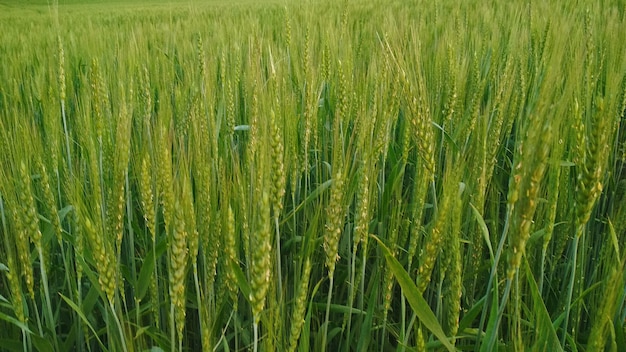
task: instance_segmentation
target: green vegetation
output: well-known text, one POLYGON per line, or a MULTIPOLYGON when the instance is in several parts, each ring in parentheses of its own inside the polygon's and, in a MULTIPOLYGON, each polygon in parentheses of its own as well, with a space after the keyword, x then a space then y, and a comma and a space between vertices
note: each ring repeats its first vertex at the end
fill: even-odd
POLYGON ((8 351, 241 351, 413 351, 436 350, 506 351, 626 351, 626 18, 624 1, 367 1, 335 2, 199 2, 121 3, 1 4, 0 30, 0 349, 8 351))

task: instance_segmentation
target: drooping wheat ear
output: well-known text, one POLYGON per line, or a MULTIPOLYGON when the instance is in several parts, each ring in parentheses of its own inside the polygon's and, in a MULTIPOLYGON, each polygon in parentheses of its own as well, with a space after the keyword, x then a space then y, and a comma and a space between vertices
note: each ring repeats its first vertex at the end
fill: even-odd
POLYGON ((110 304, 114 305, 115 283, 115 279, 116 275, 115 264, 111 259, 109 252, 110 250, 103 240, 103 235, 101 226, 94 225, 90 219, 81 214, 79 218, 81 221, 81 226, 85 231, 86 236, 90 244, 93 255, 99 275, 98 279, 101 289, 105 293, 110 304))
POLYGON ((250 268, 251 291, 249 297, 255 324, 259 323, 261 314, 265 305, 265 301, 269 287, 271 274, 271 230, 270 207, 269 196, 267 192, 263 192, 262 199, 258 207, 257 221, 255 230, 251 235, 251 257, 252 262, 250 268))
MULTIPOLYGON (((19 199, 22 204, 22 213, 29 237, 34 244, 39 258, 40 277, 41 281, 40 285, 43 289, 45 302, 45 314, 47 322, 47 327, 52 333, 52 337, 56 342, 56 330, 54 321, 47 277, 46 261, 42 245, 42 234, 39 227, 38 219, 38 215, 32 192, 32 185, 28 181, 28 188, 24 197, 20 194, 19 199)), ((26 172, 26 165, 22 162, 20 166, 21 180, 24 175, 28 175, 26 172)), ((33 292, 31 290, 31 300, 35 299, 33 292)))
POLYGON ((185 287, 186 268, 188 260, 188 252, 187 241, 188 235, 184 216, 183 207, 177 201, 174 210, 174 221, 172 231, 169 239, 170 253, 169 293, 173 311, 177 335, 180 343, 183 335, 186 311, 185 306, 186 294, 185 287))
POLYGON ((511 224, 509 256, 509 265, 507 273, 508 280, 513 278, 521 263, 521 258, 525 250, 526 244, 529 238, 534 215, 537 205, 539 190, 545 172, 547 159, 551 149, 552 128, 548 121, 542 128, 531 128, 525 139, 520 145, 518 159, 513 176, 516 190, 521 196, 515 195, 509 198, 509 202, 515 200, 513 204, 515 208, 511 224))
POLYGON ((34 296, 34 280, 33 269, 30 262, 30 251, 29 240, 27 232, 27 226, 24 222, 21 213, 21 209, 18 211, 18 205, 9 203, 10 214, 15 226, 15 243, 17 251, 17 260, 21 270, 21 274, 24 278, 29 295, 32 299, 34 296))
POLYGON ((600 105, 597 106, 598 114, 595 123, 587 125, 581 121, 578 102, 575 103, 575 113, 578 118, 575 124, 577 146, 575 151, 576 177, 576 185, 575 208, 576 212, 575 223, 577 230, 585 225, 589 220, 593 208, 603 189, 602 182, 601 183, 608 156, 608 143, 610 136, 610 123, 608 118, 601 114, 604 107, 600 105))
MULTIPOLYGON (((570 314, 572 307, 572 298, 574 294, 575 281, 582 278, 578 276, 577 264, 578 246, 579 240, 585 232, 585 227, 589 220, 594 207, 602 192, 602 181, 609 153, 608 147, 613 134, 611 130, 613 126, 612 118, 607 113, 603 98, 598 96, 592 98, 591 94, 596 90, 591 86, 596 84, 589 67, 584 67, 587 71, 585 75, 585 85, 583 91, 583 111, 580 111, 577 99, 574 105, 574 124, 577 144, 574 151, 576 182, 574 204, 575 214, 574 218, 575 232, 575 237, 572 243, 572 268, 570 274, 565 306, 565 316, 563 326, 562 344, 565 344, 570 314)), ((576 320, 580 319, 581 306, 576 304, 574 316, 576 320)), ((590 67, 592 58, 591 56, 585 64, 590 67)), ((580 286, 576 286, 576 291, 580 290, 580 286)))
POLYGON ((33 195, 32 185, 30 181, 30 176, 25 163, 21 161, 19 169, 19 180, 18 178, 19 188, 18 199, 22 209, 22 214, 24 223, 27 227, 26 229, 32 243, 37 247, 41 247, 42 234, 39 227, 39 221, 38 214, 33 195))
POLYGON ((454 171, 455 166, 452 165, 451 157, 447 159, 451 160, 447 163, 443 181, 444 185, 439 208, 437 209, 436 218, 429 234, 425 241, 424 248, 420 253, 417 283, 418 293, 423 294, 431 281, 431 277, 434 266, 441 250, 444 233, 447 229, 451 206, 458 194, 458 172, 454 171))
POLYGON ((343 227, 345 213, 344 200, 345 187, 344 174, 342 170, 338 170, 335 175, 331 191, 330 201, 326 213, 327 219, 325 227, 323 246, 326 258, 325 263, 328 270, 328 276, 332 277, 334 274, 336 263, 339 259, 338 252, 338 247, 343 227))
POLYGON ((297 294, 295 299, 291 322, 289 342, 288 352, 293 352, 296 350, 304 322, 305 314, 311 270, 311 262, 309 258, 307 258, 304 263, 297 294))
MULTIPOLYGON (((18 249, 22 247, 19 253, 27 285, 31 298, 34 299, 33 280, 33 271, 30 261, 28 246, 28 240, 33 243, 38 250, 41 249, 41 242, 42 234, 39 227, 38 215, 33 195, 31 180, 26 164, 22 161, 19 167, 19 175, 16 181, 17 183, 19 210, 15 209, 15 215, 21 218, 16 223, 18 230, 18 238, 23 236, 24 245, 18 245, 18 249)), ((41 267, 45 267, 45 263, 41 263, 41 267)))

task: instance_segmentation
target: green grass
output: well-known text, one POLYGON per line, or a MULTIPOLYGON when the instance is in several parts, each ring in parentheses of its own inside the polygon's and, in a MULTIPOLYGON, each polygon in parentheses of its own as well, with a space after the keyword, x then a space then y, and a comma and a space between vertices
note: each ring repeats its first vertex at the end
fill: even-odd
POLYGON ((626 23, 624 2, 439 1, 241 2, 194 1, 122 2, 0 2, 0 336, 0 349, 10 351, 195 351, 199 350, 396 351, 450 350, 485 351, 620 351, 626 349, 626 46, 620 34, 626 23))

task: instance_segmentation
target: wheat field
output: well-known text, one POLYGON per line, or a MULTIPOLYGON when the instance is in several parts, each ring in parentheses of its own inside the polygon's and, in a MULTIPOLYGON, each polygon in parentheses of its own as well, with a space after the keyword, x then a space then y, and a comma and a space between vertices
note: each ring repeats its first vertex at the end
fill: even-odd
POLYGON ((626 351, 626 25, 626 1, 397 1, 369 0, 261 1, 136 0, 129 2, 9 0, 0 5, 0 351, 626 351))

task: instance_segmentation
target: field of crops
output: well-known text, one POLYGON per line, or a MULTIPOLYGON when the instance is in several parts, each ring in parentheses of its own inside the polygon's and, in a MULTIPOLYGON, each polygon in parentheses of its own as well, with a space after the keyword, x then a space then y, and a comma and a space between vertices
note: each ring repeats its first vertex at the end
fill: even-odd
POLYGON ((626 1, 381 1, 183 1, 137 2, 0 3, 0 350, 5 351, 514 351, 626 351, 626 1))

